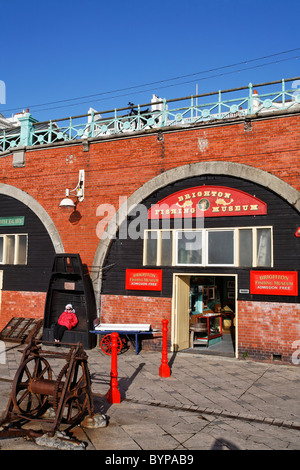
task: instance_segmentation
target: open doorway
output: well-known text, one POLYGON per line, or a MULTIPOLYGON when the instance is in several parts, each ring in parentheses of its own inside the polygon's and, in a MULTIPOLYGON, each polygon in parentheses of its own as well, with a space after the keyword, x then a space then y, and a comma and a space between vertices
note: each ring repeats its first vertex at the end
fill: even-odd
POLYGON ((172 343, 174 351, 183 351, 196 353, 222 355, 232 357, 236 357, 236 318, 237 312, 236 291, 237 275, 204 275, 196 274, 174 274, 173 306, 172 329, 172 343))

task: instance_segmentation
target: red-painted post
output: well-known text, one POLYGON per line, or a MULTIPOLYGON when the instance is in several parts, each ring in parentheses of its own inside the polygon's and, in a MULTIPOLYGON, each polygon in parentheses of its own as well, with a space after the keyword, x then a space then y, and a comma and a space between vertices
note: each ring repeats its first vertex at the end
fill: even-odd
POLYGON ((118 375, 117 366, 117 356, 118 340, 119 336, 118 333, 114 332, 112 333, 111 334, 111 377, 110 388, 107 394, 107 398, 108 402, 113 404, 116 403, 120 403, 121 401, 121 397, 120 392, 118 388, 118 383, 117 379, 118 375))
POLYGON ((162 377, 170 377, 170 368, 168 364, 167 342, 167 333, 168 329, 167 328, 168 320, 164 319, 165 320, 162 320, 163 327, 162 328, 163 337, 162 346, 162 359, 161 364, 159 370, 159 376, 162 377))

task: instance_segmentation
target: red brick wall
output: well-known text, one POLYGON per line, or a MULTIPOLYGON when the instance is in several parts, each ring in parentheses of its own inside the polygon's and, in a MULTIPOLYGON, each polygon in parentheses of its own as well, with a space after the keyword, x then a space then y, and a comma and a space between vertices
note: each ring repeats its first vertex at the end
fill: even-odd
POLYGON ((46 293, 34 292, 23 292, 19 291, 15 292, 6 291, 2 291, 1 294, 0 317, 0 330, 2 330, 9 320, 14 317, 35 318, 44 318, 44 308, 46 296, 46 293))
POLYGON ((7 156, 1 159, 0 172, 0 181, 17 187, 27 192, 41 204, 51 217, 61 236, 66 252, 79 252, 84 263, 91 267, 99 239, 96 233, 96 227, 101 218, 95 214, 99 204, 112 204, 117 210, 119 206, 119 196, 129 196, 141 186, 162 172, 189 163, 212 161, 229 161, 249 165, 272 173, 300 191, 299 167, 300 153, 297 142, 300 123, 300 115, 252 122, 252 131, 244 131, 244 123, 238 124, 196 129, 164 134, 164 142, 157 141, 157 134, 137 137, 92 143, 88 152, 84 152, 82 145, 48 148, 39 148, 26 152, 25 167, 13 169, 12 156, 7 156), (70 214, 59 208, 60 201, 64 196, 65 188, 73 189, 78 184, 79 169, 86 169, 86 183, 85 200, 78 205, 79 219, 72 224, 69 220, 70 214), (199 141, 206 141, 206 146, 199 145, 199 141))
MULTIPOLYGON (((290 115, 286 117, 252 121, 252 130, 244 131, 244 123, 222 125, 165 133, 163 141, 159 141, 156 134, 143 135, 139 137, 114 139, 90 144, 89 152, 84 152, 82 144, 63 147, 39 148, 26 152, 24 168, 13 168, 12 154, 1 158, 0 173, 0 182, 15 186, 29 194, 40 203, 52 219, 61 237, 66 252, 80 253, 82 261, 91 267, 99 241, 96 231, 97 225, 102 218, 96 215, 97 207, 101 204, 111 204, 118 210, 120 196, 129 196, 144 184, 162 172, 190 163, 216 161, 228 161, 252 166, 275 175, 300 191, 299 167, 300 153, 298 142, 299 136, 300 116, 290 115), (85 200, 78 205, 78 216, 75 222, 69 219, 70 214, 59 208, 60 201, 64 196, 66 188, 72 189, 76 187, 80 169, 84 169, 86 173, 85 200)), ((247 325, 245 332, 241 327, 240 350, 253 354, 250 348, 257 348, 261 356, 269 357, 273 350, 267 343, 271 334, 278 339, 281 350, 276 352, 288 357, 291 350, 290 340, 285 336, 292 334, 285 331, 284 321, 279 321, 279 317, 288 318, 284 308, 291 310, 290 304, 286 307, 282 306, 275 319, 276 310, 270 307, 268 303, 253 303, 252 308, 256 319, 251 333, 248 327, 249 317, 245 306, 241 308, 240 319, 241 325, 247 325), (266 323, 265 308, 269 308, 268 317, 273 319, 266 323), (250 342, 252 332, 256 333, 250 342), (243 315, 248 317, 244 323, 243 315)), ((3 291, 0 324, 4 325, 12 316, 43 316, 45 293, 12 293, 3 291)), ((164 316, 171 314, 171 299, 149 298, 145 309, 142 298, 128 297, 121 300, 117 297, 109 300, 118 308, 126 308, 122 313, 132 322, 134 317, 147 322, 146 314, 151 310, 151 325, 156 317, 154 328, 164 316)), ((106 296, 102 300, 108 322, 110 317, 106 296)), ((293 312, 293 321, 297 322, 293 312)))
MULTIPOLYGON (((171 311, 172 299, 168 298, 144 297, 136 296, 102 295, 101 298, 101 323, 141 323, 150 324, 153 329, 162 329, 162 319, 168 319, 168 342, 170 342, 171 326, 171 311)), ((153 335, 154 339, 148 340, 143 338, 143 349, 161 349, 162 341, 161 332, 153 335)))
POLYGON ((254 302, 238 301, 238 343, 239 357, 242 358, 244 354, 251 359, 264 360, 268 361, 274 359, 273 355, 280 355, 283 362, 292 362, 292 355, 297 348, 295 342, 300 340, 300 304, 281 303, 269 302, 254 302))
MULTIPOLYGON (((237 331, 238 341, 238 356, 241 360, 244 354, 248 359, 267 361, 274 361, 274 355, 280 355, 282 362, 291 363, 293 354, 298 347, 294 342, 300 340, 300 304, 288 304, 238 301, 237 331)), ((126 296, 102 295, 101 300, 101 323, 150 323, 153 328, 162 328, 162 319, 168 319, 168 339, 170 344, 172 299, 166 298, 134 297, 126 296)), ((143 349, 161 349, 161 340, 159 341, 143 341, 143 349)))

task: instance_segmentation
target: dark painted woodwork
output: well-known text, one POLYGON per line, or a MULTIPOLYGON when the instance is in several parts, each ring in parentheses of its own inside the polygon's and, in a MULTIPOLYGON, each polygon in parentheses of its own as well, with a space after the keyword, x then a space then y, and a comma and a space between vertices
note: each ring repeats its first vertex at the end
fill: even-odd
POLYGON ((84 348, 90 349, 96 346, 96 335, 89 333, 93 328, 93 322, 96 317, 96 307, 94 293, 90 277, 86 266, 82 264, 79 254, 59 254, 54 257, 53 266, 48 289, 45 305, 43 339, 46 341, 53 341, 53 327, 54 325, 65 308, 66 304, 71 303, 78 319, 78 324, 71 330, 66 331, 61 342, 71 343, 75 344, 81 342, 84 348))
MULTIPOLYGON (((227 176, 205 175, 178 181, 155 192, 143 202, 147 209, 167 196, 180 190, 203 185, 212 185, 229 187, 243 191, 257 197, 266 203, 268 208, 267 215, 251 216, 233 216, 206 218, 204 228, 225 228, 249 226, 273 226, 273 247, 274 267, 265 270, 283 271, 299 270, 300 260, 299 238, 295 237, 295 231, 300 225, 300 217, 296 210, 276 194, 265 188, 248 181, 227 176)), ((112 294, 141 296, 172 297, 173 272, 182 273, 188 272, 199 273, 238 274, 238 289, 250 289, 250 269, 263 270, 259 268, 217 267, 204 267, 190 266, 186 267, 172 266, 162 266, 157 268, 163 269, 163 287, 161 292, 125 290, 125 278, 126 268, 144 268, 143 263, 143 240, 121 239, 117 237, 112 243, 103 273, 103 294, 112 294)), ((283 302, 299 302, 299 296, 258 296, 238 293, 238 299, 243 300, 253 300, 283 302)), ((139 214, 135 216, 129 216, 127 222, 128 226, 139 214)), ((146 220, 142 223, 150 228, 150 221, 146 220)), ((172 229, 174 221, 171 220, 170 224, 172 229)), ((195 226, 195 219, 192 224, 195 226)))
POLYGON ((3 290, 14 291, 22 291, 45 292, 47 291, 54 253, 54 247, 47 231, 45 227, 33 211, 27 206, 21 202, 11 197, 4 195, 0 195, 0 217, 25 216, 25 222, 23 226, 0 226, 0 234, 20 234, 24 233, 28 234, 28 256, 26 265, 0 265, 0 269, 3 270, 3 290))

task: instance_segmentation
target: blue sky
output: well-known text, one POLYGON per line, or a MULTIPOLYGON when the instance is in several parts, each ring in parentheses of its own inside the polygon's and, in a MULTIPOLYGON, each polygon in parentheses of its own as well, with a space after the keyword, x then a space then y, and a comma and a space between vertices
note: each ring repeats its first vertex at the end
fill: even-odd
POLYGON ((132 0, 123 1, 71 0, 28 2, 17 0, 10 2, 0 0, 1 28, 0 80, 5 83, 5 104, 0 98, 0 113, 7 117, 26 108, 40 121, 87 113, 90 106, 100 111, 125 106, 130 101, 136 103, 149 103, 153 92, 162 98, 171 99, 198 93, 203 93, 265 82, 300 76, 300 35, 299 30, 300 4, 299 0, 284 2, 277 0, 262 0, 258 3, 241 0, 154 0, 147 2, 132 0))

